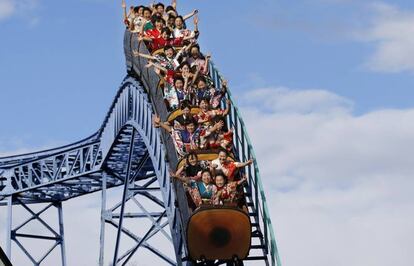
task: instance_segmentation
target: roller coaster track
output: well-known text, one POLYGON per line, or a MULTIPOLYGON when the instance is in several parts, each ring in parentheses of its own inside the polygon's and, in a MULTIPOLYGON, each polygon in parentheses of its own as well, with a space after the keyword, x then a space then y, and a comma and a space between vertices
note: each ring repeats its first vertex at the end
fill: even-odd
MULTIPOLYGON (((168 115, 161 90, 158 89, 159 77, 145 66, 148 60, 132 56, 132 49, 148 54, 147 47, 139 42, 136 34, 125 31, 124 50, 126 58, 127 72, 100 129, 90 137, 70 145, 44 151, 0 158, 0 205, 7 209, 7 238, 6 253, 13 263, 11 252, 13 243, 21 250, 34 265, 41 265, 55 248, 60 248, 61 265, 67 265, 64 236, 62 202, 98 191, 102 192, 101 229, 99 264, 105 266, 105 225, 110 225, 118 231, 111 264, 116 265, 126 265, 139 249, 144 249, 168 265, 190 265, 186 243, 186 226, 190 213, 184 189, 180 183, 170 180, 169 171, 177 164, 178 159, 173 143, 169 134, 153 127, 152 116, 156 111, 164 122, 168 115), (25 238, 46 240, 51 241, 51 247, 42 256, 36 258, 20 241, 25 238), (152 224, 146 232, 140 234, 126 227, 124 220, 128 219, 146 219, 152 224), (107 208, 106 194, 109 189, 118 186, 123 187, 122 199, 113 208, 107 208), (21 233, 22 229, 33 220, 40 221, 48 235, 21 233), (167 254, 148 241, 159 233, 169 242, 172 251, 167 254), (13 209, 19 207, 31 214, 29 218, 16 227, 13 223, 13 209), (42 214, 53 209, 57 210, 59 223, 58 229, 54 228, 41 218, 42 214), (121 246, 125 235, 136 243, 129 249, 122 251, 121 246), (133 202, 140 211, 131 213, 126 211, 127 202, 133 202), (152 202, 157 208, 145 208, 143 202, 152 202), (39 211, 33 211, 32 205, 40 205, 45 206, 39 211)), ((257 163, 245 169, 249 181, 245 191, 252 227, 252 240, 251 251, 244 264, 251 262, 267 265, 281 265, 266 199, 257 163)), ((230 114, 226 118, 229 127, 234 127, 234 151, 236 159, 244 161, 255 156, 245 125, 229 91, 225 97, 232 102, 230 114)), ((221 88, 221 77, 215 66, 210 63, 210 74, 217 88, 221 88)))

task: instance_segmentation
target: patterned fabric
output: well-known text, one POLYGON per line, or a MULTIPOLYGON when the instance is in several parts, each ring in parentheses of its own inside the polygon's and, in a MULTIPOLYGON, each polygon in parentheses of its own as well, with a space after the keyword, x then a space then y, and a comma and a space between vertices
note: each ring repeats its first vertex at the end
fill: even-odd
POLYGON ((222 187, 221 188, 217 188, 217 191, 215 195, 214 194, 213 203, 216 205, 221 205, 226 202, 234 202, 237 198, 237 181, 233 181, 226 184, 222 187))
POLYGON ((193 132, 195 133, 190 133, 186 130, 176 129, 173 128, 171 132, 172 138, 177 151, 181 156, 185 156, 189 151, 198 149, 199 145, 200 137, 200 133, 203 131, 199 128, 198 128, 193 132))
POLYGON ((164 87, 164 99, 167 100, 168 103, 170 108, 173 110, 177 109, 179 105, 179 100, 176 89, 168 84, 167 83, 164 87))
POLYGON ((222 164, 222 169, 221 169, 224 174, 225 175, 226 175, 228 181, 233 181, 237 170, 237 163, 230 161, 228 161, 222 164))

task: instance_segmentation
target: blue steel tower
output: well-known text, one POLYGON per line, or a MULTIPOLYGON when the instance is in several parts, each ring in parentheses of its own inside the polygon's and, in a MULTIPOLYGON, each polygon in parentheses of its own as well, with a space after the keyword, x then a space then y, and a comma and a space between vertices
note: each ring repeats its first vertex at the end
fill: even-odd
MULTIPOLYGON (((164 122, 168 115, 161 90, 158 87, 160 79, 154 72, 145 67, 147 59, 140 57, 134 57, 132 51, 137 49, 140 53, 149 54, 145 45, 138 41, 137 35, 126 30, 124 40, 124 49, 126 60, 127 74, 119 88, 100 128, 90 137, 69 145, 39 152, 0 158, 0 211, 7 211, 7 243, 5 249, 7 255, 13 263, 12 249, 20 249, 33 265, 43 265, 48 256, 60 256, 61 266, 67 266, 65 243, 65 239, 71 236, 64 233, 63 202, 95 192, 101 193, 101 227, 99 265, 127 265, 140 249, 147 252, 167 265, 191 265, 186 242, 186 228, 190 213, 185 192, 181 184, 171 179, 168 172, 178 164, 178 157, 170 135, 154 127, 152 123, 152 115, 157 112, 164 122), (25 239, 48 241, 50 245, 41 256, 35 256, 24 243, 25 239), (122 192, 116 204, 108 206, 107 194, 113 187, 122 187, 122 192), (158 236, 170 244, 170 252, 164 252, 157 246, 149 242, 158 236), (27 233, 24 229, 33 221, 39 222, 45 231, 41 233, 27 233), (126 220, 149 224, 148 228, 138 232, 128 228, 126 220), (108 226, 116 229, 116 243, 107 243, 104 230, 108 226), (30 217, 21 221, 15 220, 13 214, 16 207, 25 210, 30 217), (107 244, 114 246, 110 261, 104 261, 104 251, 107 244), (57 226, 53 226, 44 217, 53 211, 57 218, 57 226), (120 248, 127 238, 133 244, 126 249, 120 248), (127 209, 127 204, 132 204, 136 210, 127 209), (35 210, 34 206, 43 206, 35 210)), ((244 261, 246 265, 250 263, 268 265, 280 265, 274 233, 257 163, 245 169, 249 184, 244 188, 252 229, 252 237, 249 255, 244 261)), ((234 128, 234 156, 240 160, 255 159, 255 154, 242 119, 229 90, 225 98, 232 102, 230 112, 226 119, 228 126, 234 128)), ((221 77, 214 65, 210 63, 210 74, 216 88, 221 88, 221 77)))

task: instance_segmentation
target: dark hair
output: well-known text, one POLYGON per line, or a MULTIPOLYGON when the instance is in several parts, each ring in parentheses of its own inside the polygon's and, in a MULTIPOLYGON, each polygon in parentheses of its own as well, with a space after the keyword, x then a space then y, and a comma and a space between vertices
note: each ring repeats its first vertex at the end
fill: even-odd
POLYGON ((167 27, 164 27, 161 31, 161 33, 165 33, 163 32, 168 33, 166 34, 170 37, 172 33, 171 34, 171 30, 167 27))
POLYGON ((205 97, 200 99, 199 100, 199 104, 201 104, 201 102, 205 101, 209 106, 210 104, 210 99, 205 97))
POLYGON ((168 16, 168 20, 173 19, 175 20, 176 17, 174 15, 170 14, 168 16))
POLYGON ((211 175, 209 176, 212 176, 211 172, 209 171, 211 170, 205 169, 203 171, 202 169, 201 175, 202 175, 207 172, 211 175))
POLYGON ((198 124, 196 120, 193 118, 191 118, 184 121, 184 126, 186 126, 190 124, 194 124, 196 126, 198 124))
POLYGON ((181 68, 185 66, 186 64, 188 66, 191 71, 191 67, 190 64, 186 61, 184 61, 184 62, 180 64, 179 68, 181 68))
POLYGON ((175 77, 174 80, 174 86, 177 80, 178 82, 179 80, 183 82, 184 84, 184 79, 181 77, 175 77))
POLYGON ((218 155, 219 154, 222 152, 223 152, 227 155, 225 156, 228 156, 228 151, 225 149, 221 147, 220 147, 218 151, 218 155))
POLYGON ((143 13, 146 11, 150 12, 151 13, 152 13, 151 9, 147 7, 144 7, 143 13))
POLYGON ((201 81, 202 81, 207 84, 206 78, 202 76, 200 76, 195 80, 195 84, 197 84, 201 81))
POLYGON ((162 22, 165 26, 165 20, 164 19, 160 17, 156 17, 156 20, 155 18, 154 23, 157 22, 162 22))
POLYGON ((171 11, 176 11, 173 6, 170 5, 166 7, 165 12, 169 13, 167 12, 171 11))
POLYGON ((134 7, 133 11, 137 13, 138 13, 139 9, 139 6, 135 6, 137 7, 134 7))
POLYGON ((174 46, 168 45, 164 46, 164 49, 162 50, 166 51, 170 49, 173 49, 175 51, 173 47, 174 46))
POLYGON ((160 2, 156 4, 155 7, 155 8, 159 8, 157 7, 161 6, 164 8, 165 8, 164 4, 160 2))
POLYGON ((189 158, 191 157, 195 157, 198 162, 198 156, 194 151, 190 151, 185 157, 187 165, 191 164, 189 162, 189 158))
POLYGON ((192 46, 190 50, 194 48, 197 48, 200 52, 200 46, 197 44, 196 44, 192 46))
POLYGON ((139 9, 143 8, 144 10, 145 8, 145 6, 141 5, 139 5, 138 8, 139 9))
POLYGON ((191 110, 191 103, 187 100, 183 100, 180 105, 180 109, 182 110, 186 108, 190 108, 191 110))
POLYGON ((184 23, 184 18, 180 15, 175 18, 178 19, 178 18, 182 20, 184 23))
POLYGON ((224 183, 227 183, 227 178, 224 174, 224 173, 220 171, 221 172, 216 173, 215 179, 219 176, 223 177, 224 183))

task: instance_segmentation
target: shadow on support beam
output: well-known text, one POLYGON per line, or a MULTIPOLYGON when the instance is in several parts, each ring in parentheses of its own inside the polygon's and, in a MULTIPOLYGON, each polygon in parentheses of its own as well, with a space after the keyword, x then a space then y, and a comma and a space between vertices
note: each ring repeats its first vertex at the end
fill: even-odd
POLYGON ((0 266, 12 266, 11 262, 9 260, 1 247, 0 248, 0 266))

